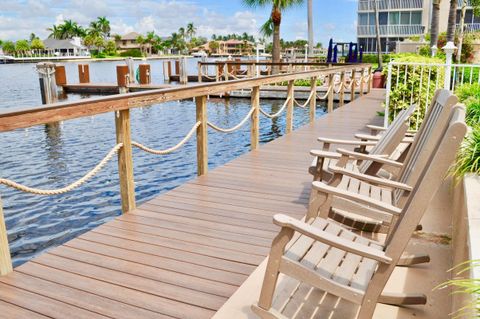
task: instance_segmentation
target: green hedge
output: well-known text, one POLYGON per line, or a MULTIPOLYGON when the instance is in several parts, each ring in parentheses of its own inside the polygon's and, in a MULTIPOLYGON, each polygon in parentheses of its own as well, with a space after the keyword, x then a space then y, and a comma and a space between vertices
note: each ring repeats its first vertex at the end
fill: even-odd
MULTIPOLYGON (((392 87, 390 94, 389 113, 389 120, 392 121, 397 114, 402 110, 407 108, 412 104, 417 104, 417 109, 411 118, 410 125, 412 129, 418 129, 422 122, 427 108, 427 103, 430 104, 436 89, 436 83, 442 86, 444 82, 444 68, 424 68, 412 66, 393 66, 391 79, 392 87)), ((420 56, 416 54, 403 54, 399 55, 391 55, 395 62, 432 63, 443 63, 443 59, 420 56)), ((387 77, 388 73, 388 68, 385 68, 383 72, 387 77)))
POLYGON ((465 84, 457 88, 455 92, 461 102, 465 104, 466 108, 466 121, 468 125, 472 126, 478 126, 480 122, 480 84, 476 83, 474 84, 465 84))
POLYGON ((131 49, 120 53, 120 56, 125 57, 143 57, 143 53, 138 49, 131 49))

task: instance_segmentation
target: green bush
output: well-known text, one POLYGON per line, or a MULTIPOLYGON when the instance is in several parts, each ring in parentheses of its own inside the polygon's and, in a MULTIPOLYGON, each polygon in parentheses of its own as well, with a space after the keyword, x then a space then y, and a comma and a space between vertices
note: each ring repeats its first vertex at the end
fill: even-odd
POLYGON ((458 154, 454 172, 455 176, 459 177, 463 176, 468 173, 480 174, 480 124, 475 125, 469 135, 466 137, 458 154))
POLYGON ((477 126, 480 122, 480 84, 466 84, 457 88, 455 92, 461 102, 465 104, 466 108, 466 120, 467 124, 471 126, 477 126))
MULTIPOLYGON (((363 63, 370 63, 374 64, 378 63, 378 59, 376 54, 364 54, 362 60, 363 63)), ((392 57, 388 54, 382 54, 382 60, 385 64, 386 63, 390 62, 391 58, 392 57)))
MULTIPOLYGON (((410 124, 412 129, 418 129, 423 120, 427 107, 427 103, 430 104, 435 92, 435 83, 444 83, 444 68, 423 68, 418 66, 404 65, 399 67, 395 66, 392 69, 392 79, 391 77, 392 88, 390 92, 389 115, 389 120, 392 121, 396 115, 402 110, 407 108, 412 104, 417 104, 417 109, 410 119, 410 124)), ((443 63, 442 59, 420 56, 417 54, 396 54, 391 56, 395 62, 410 63, 443 63)), ((383 74, 388 75, 388 69, 386 67, 383 74)))
POLYGON ((138 49, 131 49, 120 53, 120 56, 125 57, 143 57, 143 53, 138 49))

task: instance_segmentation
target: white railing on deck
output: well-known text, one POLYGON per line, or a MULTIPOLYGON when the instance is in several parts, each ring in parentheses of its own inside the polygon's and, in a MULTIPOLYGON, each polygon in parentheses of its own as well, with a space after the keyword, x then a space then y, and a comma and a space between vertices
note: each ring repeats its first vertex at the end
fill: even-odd
MULTIPOLYGON (((423 9, 423 0, 377 0, 377 5, 379 10, 402 9, 423 9)), ((370 11, 374 9, 374 0, 359 0, 358 11, 370 11)))
MULTIPOLYGON (((386 89, 385 116, 385 126, 389 125, 390 107, 393 98, 409 104, 416 104, 420 106, 424 106, 424 111, 426 111, 436 90, 443 88, 453 91, 459 86, 465 84, 480 83, 480 64, 437 64, 404 62, 397 62, 393 61, 388 64, 388 69, 386 89), (400 96, 396 95, 396 87, 405 86, 402 92, 407 93, 400 96), (423 95, 422 91, 428 93, 423 95), (449 66, 452 68, 448 72, 449 66), (447 75, 451 78, 446 79, 447 75)), ((397 114, 392 114, 394 118, 397 114)), ((398 110, 394 109, 394 113, 398 110)))
MULTIPOLYGON (((380 25, 380 34, 387 36, 406 36, 423 34, 426 26, 420 25, 380 25)), ((359 25, 357 28, 357 32, 359 36, 368 36, 368 35, 372 36, 376 35, 375 26, 371 25, 359 25)))

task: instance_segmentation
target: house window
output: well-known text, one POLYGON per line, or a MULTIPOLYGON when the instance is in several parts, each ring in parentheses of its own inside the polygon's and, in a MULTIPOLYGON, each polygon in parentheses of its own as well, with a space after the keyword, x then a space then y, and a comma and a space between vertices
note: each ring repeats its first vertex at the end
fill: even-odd
POLYGON ((422 23, 422 12, 412 12, 411 17, 411 25, 421 25, 422 23))
POLYGON ((389 15, 389 24, 392 25, 398 25, 400 22, 400 13, 398 12, 390 12, 389 15))
POLYGON ((369 23, 368 24, 369 17, 367 13, 360 13, 359 16, 359 25, 368 25, 369 23))
POLYGON ((388 13, 386 12, 380 12, 379 15, 379 24, 382 25, 388 25, 388 13))
POLYGON ((373 13, 369 13, 369 25, 375 25, 375 14, 373 13))
POLYGON ((125 46, 127 45, 127 41, 123 40, 122 42, 124 47, 125 46))
POLYGON ((410 12, 401 12, 400 15, 400 24, 405 25, 409 25, 410 23, 410 12))

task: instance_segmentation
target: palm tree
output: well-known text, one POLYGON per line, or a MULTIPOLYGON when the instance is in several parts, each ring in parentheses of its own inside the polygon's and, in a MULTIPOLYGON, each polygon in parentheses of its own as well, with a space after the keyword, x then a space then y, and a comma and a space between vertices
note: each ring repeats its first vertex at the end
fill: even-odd
POLYGON ((101 33, 102 33, 104 38, 106 38, 110 36, 111 27, 110 26, 110 21, 104 16, 97 18, 97 24, 99 25, 101 33))
POLYGON ((186 29, 182 27, 180 28, 179 29, 177 35, 183 39, 185 39, 186 34, 185 30, 186 29))
MULTIPOLYGON (((467 7, 468 5, 467 0, 462 0, 461 11, 459 32, 458 39, 458 43, 457 48, 458 46, 457 57, 457 62, 461 62, 462 51, 465 28, 464 23, 465 25, 465 18, 467 7)), ((474 15, 476 16, 480 15, 480 0, 469 0, 471 7, 472 5, 474 15)))
POLYGON ((56 39, 60 39, 62 35, 62 30, 61 32, 60 28, 56 25, 51 26, 53 27, 47 28, 47 31, 50 31, 50 33, 48 37, 51 38, 56 39))
POLYGON ((186 30, 186 33, 190 40, 190 42, 195 35, 197 30, 193 23, 188 23, 186 30))
MULTIPOLYGON (((292 6, 301 4, 305 1, 301 0, 243 0, 244 3, 249 6, 254 8, 259 7, 264 7, 268 5, 272 6, 271 14, 271 18, 273 26, 273 42, 272 59, 274 63, 280 62, 280 28, 282 17, 282 12, 292 6)), ((278 66, 272 67, 272 73, 274 74, 278 73, 279 69, 278 66)))
POLYGON ((433 0, 432 9, 431 33, 431 35, 430 47, 436 46, 438 41, 439 31, 439 24, 440 6, 441 0, 433 0))
POLYGON ((314 39, 313 24, 313 2, 312 0, 308 0, 308 7, 307 5, 308 11, 308 52, 310 57, 313 56, 314 39))
POLYGON ((268 38, 272 37, 273 33, 273 22, 271 18, 271 16, 260 28, 260 33, 264 36, 268 38))
POLYGON ((452 41, 453 42, 455 37, 456 25, 457 12, 458 0, 450 0, 450 9, 449 14, 447 31, 446 40, 448 42, 452 41))

